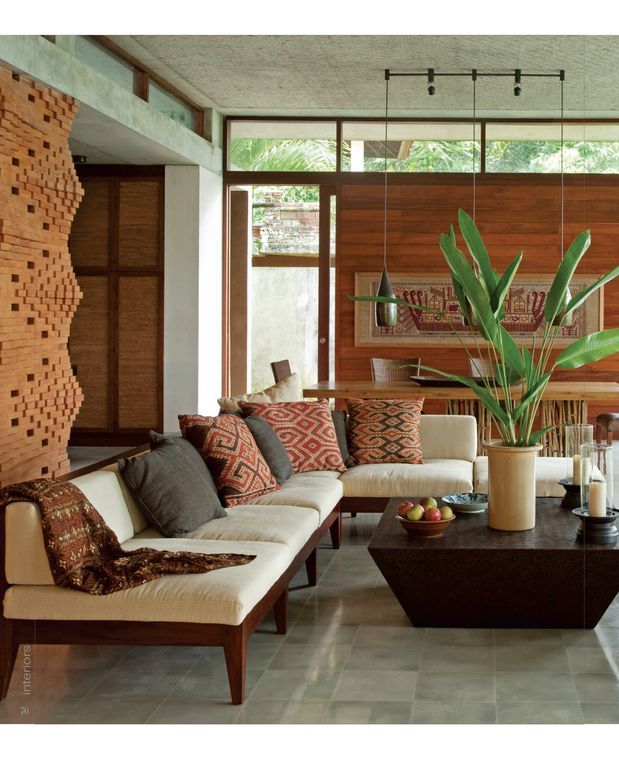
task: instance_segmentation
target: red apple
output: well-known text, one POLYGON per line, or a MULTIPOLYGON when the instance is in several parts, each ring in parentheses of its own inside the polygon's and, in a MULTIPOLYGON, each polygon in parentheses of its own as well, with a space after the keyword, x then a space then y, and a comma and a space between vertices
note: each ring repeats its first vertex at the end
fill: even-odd
POLYGON ((438 508, 434 507, 435 508, 428 508, 425 512, 425 517, 424 517, 426 521, 440 521, 442 518, 441 512, 438 508))
POLYGON ((410 501, 404 501, 398 505, 397 510, 398 515, 403 516, 401 517, 406 517, 408 511, 413 508, 415 504, 410 501))
POLYGON ((423 507, 425 511, 431 508, 437 508, 437 501, 432 497, 425 497, 420 502, 420 503, 423 507))

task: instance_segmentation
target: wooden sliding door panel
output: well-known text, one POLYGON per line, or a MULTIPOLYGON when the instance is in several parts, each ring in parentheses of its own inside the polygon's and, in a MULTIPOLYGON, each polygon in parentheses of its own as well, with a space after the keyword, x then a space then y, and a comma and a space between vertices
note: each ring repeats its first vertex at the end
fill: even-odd
POLYGON ((160 424, 159 378, 160 370, 160 330, 159 323, 160 277, 145 275, 134 276, 120 274, 118 284, 118 303, 117 420, 119 429, 134 428, 158 428, 160 424))
POLYGON ((107 429, 112 425, 113 411, 111 403, 109 361, 110 343, 109 325, 110 309, 110 277, 104 276, 78 276, 78 282, 83 294, 72 323, 70 345, 71 363, 76 368, 78 381, 84 393, 84 400, 75 423, 76 427, 87 428, 107 429))
POLYGON ((121 268, 154 268, 160 265, 162 198, 163 189, 161 180, 157 178, 152 180, 119 181, 118 254, 118 263, 121 268))
POLYGON ((72 225, 69 242, 71 257, 74 268, 87 267, 107 267, 109 263, 110 249, 111 211, 110 206, 111 180, 106 178, 91 178, 85 185, 85 194, 72 225))

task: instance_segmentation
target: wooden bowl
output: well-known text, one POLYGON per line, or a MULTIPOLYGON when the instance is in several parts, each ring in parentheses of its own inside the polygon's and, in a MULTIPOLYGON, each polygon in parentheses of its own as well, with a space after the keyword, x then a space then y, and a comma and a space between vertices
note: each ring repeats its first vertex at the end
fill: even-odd
POLYGON ((425 539, 442 537, 451 522, 455 520, 455 515, 449 519, 445 519, 434 521, 427 521, 423 520, 417 521, 413 521, 396 514, 396 519, 402 527, 408 534, 411 537, 425 538, 425 539))

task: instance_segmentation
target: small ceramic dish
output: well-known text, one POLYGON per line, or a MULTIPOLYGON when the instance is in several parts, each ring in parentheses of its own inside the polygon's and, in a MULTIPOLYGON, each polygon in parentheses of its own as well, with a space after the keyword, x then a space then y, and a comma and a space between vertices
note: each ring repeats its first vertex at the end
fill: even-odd
POLYGON ((488 498, 486 494, 472 493, 458 493, 447 495, 441 498, 442 502, 451 507, 453 511, 461 513, 475 514, 482 513, 488 509, 488 498))
POLYGON ((451 522, 455 520, 455 515, 448 519, 443 519, 435 521, 429 521, 423 520, 417 521, 413 521, 396 514, 396 520, 400 523, 404 530, 408 533, 410 537, 429 538, 437 538, 441 537, 451 522))

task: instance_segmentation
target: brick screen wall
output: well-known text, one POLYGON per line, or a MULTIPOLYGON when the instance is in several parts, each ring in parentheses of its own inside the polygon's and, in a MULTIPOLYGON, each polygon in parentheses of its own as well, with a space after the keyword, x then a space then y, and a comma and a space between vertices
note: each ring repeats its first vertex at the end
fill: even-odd
POLYGON ((73 99, 0 66, 0 486, 36 477, 61 475, 69 469, 66 448, 71 427, 82 401, 82 393, 72 373, 67 344, 71 322, 81 296, 71 264, 68 248, 68 238, 72 222, 83 193, 72 163, 68 139, 78 104, 73 99))

